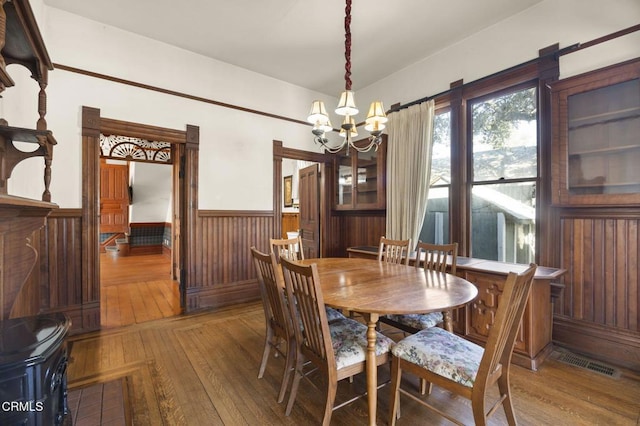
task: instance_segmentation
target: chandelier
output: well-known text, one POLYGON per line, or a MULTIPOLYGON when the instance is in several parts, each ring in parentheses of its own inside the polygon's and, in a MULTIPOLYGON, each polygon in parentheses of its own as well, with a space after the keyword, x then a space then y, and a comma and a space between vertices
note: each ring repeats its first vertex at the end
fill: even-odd
POLYGON ((352 139, 358 135, 354 117, 359 111, 356 106, 352 89, 351 72, 351 34, 350 30, 351 18, 351 0, 346 0, 345 15, 345 88, 340 97, 335 113, 344 117, 339 134, 345 138, 339 146, 331 146, 325 135, 333 129, 323 101, 319 100, 313 101, 310 113, 306 121, 314 125, 312 131, 316 143, 320 144, 325 150, 331 153, 335 153, 347 146, 347 156, 349 152, 349 146, 360 152, 368 151, 374 147, 376 151, 382 140, 381 136, 387 119, 382 101, 375 101, 371 103, 364 127, 370 133, 369 142, 366 146, 357 146, 352 139))

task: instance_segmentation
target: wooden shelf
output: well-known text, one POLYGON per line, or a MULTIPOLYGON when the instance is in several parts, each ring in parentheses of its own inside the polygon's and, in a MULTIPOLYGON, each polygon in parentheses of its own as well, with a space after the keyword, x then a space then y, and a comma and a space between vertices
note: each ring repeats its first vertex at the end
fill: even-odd
POLYGON ((569 130, 574 130, 580 128, 611 123, 640 117, 640 107, 634 107, 621 110, 612 111, 573 119, 569 120, 569 130))
POLYGON ((575 152, 571 152, 567 155, 571 156, 594 155, 607 154, 611 154, 620 153, 628 151, 640 151, 640 141, 638 145, 630 145, 615 147, 600 148, 596 149, 575 152))

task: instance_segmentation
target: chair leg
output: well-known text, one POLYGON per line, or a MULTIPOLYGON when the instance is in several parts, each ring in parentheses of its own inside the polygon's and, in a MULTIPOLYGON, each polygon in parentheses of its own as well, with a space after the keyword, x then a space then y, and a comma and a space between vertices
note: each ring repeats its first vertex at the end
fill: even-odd
POLYGON ((485 413, 485 404, 484 397, 476 399, 472 398, 471 402, 472 404, 472 409, 474 420, 475 426, 486 426, 486 421, 487 419, 485 413))
POLYGON ((286 417, 290 415, 291 411, 297 395, 297 391, 301 380, 303 376, 303 367, 304 361, 302 355, 298 353, 296 357, 294 377, 292 382, 291 389, 285 413, 286 417))
POLYGON ((296 359, 296 355, 297 349, 295 343, 292 341, 287 341, 287 351, 281 386, 278 397, 278 403, 281 403, 284 399, 284 397, 290 381, 292 371, 294 371, 296 359))
POLYGON ((432 384, 431 382, 427 382, 425 379, 421 378, 420 381, 420 389, 421 395, 425 395, 426 394, 430 395, 432 391, 432 384))
POLYGON ((399 390, 401 375, 401 371, 400 364, 398 358, 392 356, 391 367, 390 369, 391 375, 390 394, 389 425, 394 426, 396 421, 400 414, 400 400, 399 390))
POLYGON ((503 374, 498 380, 498 384, 499 390, 501 395, 506 395, 506 396, 502 403, 506 415, 507 421, 510 426, 513 426, 517 424, 515 413, 512 402, 510 389, 509 378, 507 374, 503 374))
POLYGON ((335 398, 337 390, 337 382, 328 382, 327 387, 327 395, 323 419, 323 426, 329 426, 331 420, 335 398))
POLYGON ((269 356, 273 337, 274 333, 272 328, 267 323, 266 331, 265 342, 262 359, 259 371, 258 378, 262 378, 264 374, 269 356))

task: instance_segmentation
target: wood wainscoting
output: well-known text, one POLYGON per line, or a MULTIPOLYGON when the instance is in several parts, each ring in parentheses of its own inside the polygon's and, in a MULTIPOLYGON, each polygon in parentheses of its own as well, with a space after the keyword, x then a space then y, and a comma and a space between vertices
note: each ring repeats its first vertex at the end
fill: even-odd
POLYGON ((583 353, 596 356, 600 359, 640 371, 640 211, 600 210, 566 209, 560 214, 561 244, 561 267, 567 269, 563 282, 565 287, 554 307, 555 311, 553 337, 558 344, 583 353))
POLYGON ((186 310, 190 311, 212 307, 216 308, 259 299, 260 294, 250 250, 251 245, 262 251, 268 251, 269 239, 275 235, 274 216, 273 211, 225 211, 199 210, 197 228, 198 239, 196 245, 197 265, 196 276, 191 285, 186 289, 187 303, 186 310))
POLYGON ((347 248, 357 246, 378 246, 381 236, 384 236, 386 231, 386 210, 373 210, 371 211, 334 211, 331 218, 330 227, 330 240, 328 243, 328 257, 348 257, 347 248))
MULTIPOLYGON (((260 299, 260 294, 249 248, 254 245, 260 250, 268 251, 269 238, 274 237, 276 226, 273 211, 234 211, 198 210, 197 231, 188 244, 194 244, 195 268, 187 282, 184 312, 190 312, 207 308, 217 308, 260 299)), ((58 209, 50 215, 44 228, 38 233, 43 249, 39 261, 40 271, 40 309, 44 312, 64 312, 71 317, 73 334, 100 329, 100 289, 82 278, 84 270, 99 267, 90 264, 90 260, 83 259, 82 235, 85 230, 83 224, 83 211, 79 209, 58 209)), ((329 221, 331 239, 326 244, 323 256, 346 257, 346 247, 357 245, 376 245, 385 228, 385 211, 365 212, 335 212, 329 221)))
POLYGON ((84 266, 82 256, 82 209, 57 209, 49 215, 45 228, 41 230, 39 235, 42 252, 39 260, 41 273, 40 300, 40 309, 44 312, 64 312, 72 319, 72 333, 94 330, 100 328, 99 288, 93 288, 90 284, 82 279, 84 266))

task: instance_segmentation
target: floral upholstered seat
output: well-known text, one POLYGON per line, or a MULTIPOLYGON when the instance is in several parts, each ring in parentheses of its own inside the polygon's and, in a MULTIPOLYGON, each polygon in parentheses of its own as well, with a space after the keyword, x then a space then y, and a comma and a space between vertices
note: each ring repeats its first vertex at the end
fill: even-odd
POLYGON ((472 387, 484 352, 483 348, 456 335, 438 327, 432 327, 409 336, 397 343, 392 350, 393 355, 468 387, 472 387))
POLYGON ((327 307, 325 307, 325 309, 327 317, 327 320, 330 324, 334 321, 346 318, 339 310, 333 308, 327 307))
MULTIPOLYGON (((367 348, 367 326, 355 320, 343 317, 343 319, 337 320, 329 324, 331 340, 334 352, 337 369, 340 369, 364 361, 367 348)), ((390 351, 395 342, 392 339, 377 332, 376 351, 376 355, 381 355, 390 351)))
POLYGON ((434 327, 443 322, 443 316, 442 312, 431 312, 433 313, 421 314, 400 314, 402 315, 390 314, 385 316, 386 318, 399 324, 401 324, 416 330, 423 330, 429 328, 434 327))

